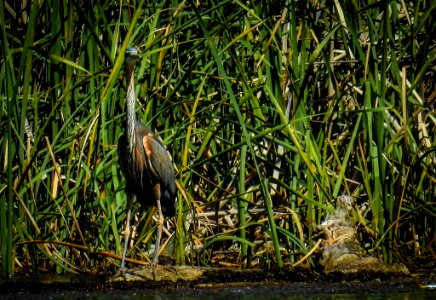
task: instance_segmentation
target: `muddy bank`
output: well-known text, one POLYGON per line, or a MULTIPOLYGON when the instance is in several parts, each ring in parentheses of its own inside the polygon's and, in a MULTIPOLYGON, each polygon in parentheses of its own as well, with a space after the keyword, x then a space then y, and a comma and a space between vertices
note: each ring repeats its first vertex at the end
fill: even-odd
MULTIPOLYGON (((75 298, 85 295, 92 297, 103 294, 107 298, 114 299, 126 293, 130 295, 140 294, 145 297, 157 294, 169 297, 182 295, 196 297, 218 294, 252 293, 259 295, 266 293, 293 295, 306 295, 344 293, 348 294, 371 293, 403 293, 424 290, 435 294, 436 270, 418 271, 409 275, 363 274, 322 273, 313 271, 293 269, 268 270, 211 269, 203 268, 194 268, 203 275, 196 278, 189 278, 174 280, 150 280, 146 278, 139 280, 127 280, 123 278, 116 281, 117 276, 92 276, 76 275, 72 276, 46 275, 35 278, 16 278, 0 282, 0 298, 4 299, 23 298, 29 297, 36 298, 49 295, 53 299, 64 298, 68 295, 75 298)), ((172 272, 178 272, 182 269, 176 270, 172 269, 172 272)), ((190 270, 185 268, 185 272, 190 270)))

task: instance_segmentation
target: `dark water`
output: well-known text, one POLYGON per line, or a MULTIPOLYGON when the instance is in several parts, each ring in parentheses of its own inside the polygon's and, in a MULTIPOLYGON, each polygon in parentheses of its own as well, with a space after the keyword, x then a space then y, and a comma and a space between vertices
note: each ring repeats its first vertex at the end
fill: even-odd
POLYGON ((289 300, 306 299, 313 300, 348 299, 353 300, 358 299, 379 300, 377 299, 410 300, 436 299, 436 282, 433 275, 426 278, 417 277, 393 278, 387 281, 380 280, 362 281, 350 279, 334 280, 335 281, 303 282, 279 281, 275 278, 259 282, 244 282, 238 281, 223 283, 212 281, 203 284, 177 283, 165 283, 135 282, 131 284, 127 282, 115 283, 108 283, 105 277, 100 278, 96 276, 64 276, 49 275, 32 278, 16 278, 5 281, 0 281, 0 300, 13 299, 43 299, 64 300, 77 299, 81 300, 94 299, 155 299, 164 300, 168 299, 201 300, 223 299, 248 300, 256 299, 275 300, 289 300))
POLYGON ((255 299, 278 300, 288 300, 307 299, 311 300, 348 299, 364 299, 373 300, 384 299, 406 300, 436 299, 436 289, 426 289, 406 287, 398 287, 382 290, 375 291, 360 289, 353 291, 350 289, 346 291, 334 285, 329 289, 329 286, 325 286, 319 287, 313 284, 313 289, 309 286, 303 287, 299 286, 295 287, 289 286, 258 286, 242 287, 202 288, 198 289, 194 288, 148 289, 144 289, 124 290, 114 289, 97 292, 96 291, 90 292, 61 291, 56 293, 36 293, 28 294, 24 292, 0 297, 2 299, 85 299, 155 299, 164 300, 168 299, 201 300, 223 299, 250 300, 255 299))

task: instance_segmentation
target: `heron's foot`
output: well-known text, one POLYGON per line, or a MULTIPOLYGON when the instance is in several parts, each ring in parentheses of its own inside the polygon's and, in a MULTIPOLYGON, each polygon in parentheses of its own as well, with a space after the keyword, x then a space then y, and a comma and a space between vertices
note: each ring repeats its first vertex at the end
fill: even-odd
POLYGON ((114 278, 118 278, 119 281, 121 277, 123 279, 120 281, 127 281, 125 282, 132 281, 145 281, 149 280, 149 278, 140 274, 136 273, 134 273, 128 272, 123 275, 114 278))
POLYGON ((178 272, 176 267, 172 266, 168 266, 154 265, 152 264, 147 266, 143 266, 139 268, 133 269, 120 269, 109 281, 125 281, 123 282, 132 281, 152 281, 156 282, 165 281, 173 281, 177 280, 178 276, 178 272))
POLYGON ((123 266, 119 268, 117 272, 117 273, 122 274, 126 273, 127 272, 127 268, 126 268, 123 266))
POLYGON ((114 278, 124 278, 122 279, 127 280, 127 278, 131 273, 128 269, 123 266, 121 267, 120 267, 113 277, 114 278))
POLYGON ((141 281, 150 280, 149 277, 143 275, 137 270, 130 270, 124 267, 125 268, 120 268, 117 272, 111 279, 111 281, 141 281))

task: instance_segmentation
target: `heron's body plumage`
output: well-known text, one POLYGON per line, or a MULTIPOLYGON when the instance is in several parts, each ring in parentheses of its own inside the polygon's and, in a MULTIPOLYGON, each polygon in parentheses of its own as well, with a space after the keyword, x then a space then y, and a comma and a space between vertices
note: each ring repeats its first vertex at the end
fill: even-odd
POLYGON ((143 206, 156 206, 156 200, 153 192, 153 188, 156 184, 160 184, 162 211, 164 215, 170 217, 175 215, 175 199, 176 191, 174 170, 171 162, 171 158, 160 140, 150 129, 143 125, 140 121, 135 121, 135 135, 136 139, 133 153, 129 153, 127 145, 127 139, 125 135, 120 137, 118 143, 118 153, 119 159, 126 181, 126 191, 128 198, 132 193, 143 206))

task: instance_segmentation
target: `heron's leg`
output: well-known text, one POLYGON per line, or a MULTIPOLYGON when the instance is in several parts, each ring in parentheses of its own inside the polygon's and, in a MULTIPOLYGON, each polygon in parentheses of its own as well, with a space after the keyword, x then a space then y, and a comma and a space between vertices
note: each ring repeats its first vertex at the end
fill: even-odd
POLYGON ((156 200, 158 212, 157 231, 156 235, 155 250, 154 256, 152 262, 153 272, 153 276, 155 279, 155 269, 158 262, 160 243, 162 232, 164 219, 161 206, 160 199, 161 194, 160 189, 160 184, 156 184, 153 189, 153 192, 156 200))
POLYGON ((123 271, 125 268, 125 259, 129 241, 130 235, 131 234, 130 229, 130 224, 131 212, 134 200, 136 196, 134 195, 128 195, 127 209, 126 224, 126 225, 124 233, 124 247, 123 251, 122 260, 120 267, 120 271, 123 271))

